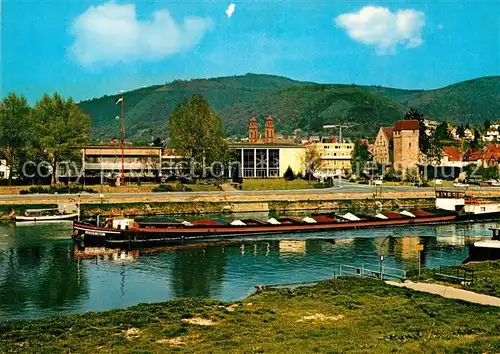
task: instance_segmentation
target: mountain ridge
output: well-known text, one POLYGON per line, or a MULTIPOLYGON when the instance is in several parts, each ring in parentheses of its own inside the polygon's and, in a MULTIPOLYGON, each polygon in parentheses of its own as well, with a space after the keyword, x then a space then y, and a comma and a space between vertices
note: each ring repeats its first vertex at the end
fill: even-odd
MULTIPOLYGON (((405 111, 411 107, 419 109, 431 119, 456 123, 480 124, 485 120, 500 120, 500 76, 488 76, 455 83, 438 89, 428 90, 401 89, 379 86, 366 86, 351 84, 322 84, 294 80, 286 77, 262 74, 245 74, 247 75, 203 79, 177 80, 161 85, 156 85, 125 92, 127 138, 144 142, 154 137, 166 137, 168 133, 168 117, 175 106, 195 93, 202 94, 221 117, 228 136, 246 136, 248 119, 254 116, 261 118, 271 114, 275 119, 277 130, 289 135, 297 127, 307 133, 319 133, 323 124, 354 123, 359 126, 354 130, 346 131, 347 136, 358 137, 373 137, 380 125, 389 125, 402 118, 405 111)), ((119 131, 119 124, 112 119, 120 113, 114 102, 119 95, 104 96, 79 102, 79 107, 93 118, 92 136, 97 140, 105 140, 115 137, 119 131)))

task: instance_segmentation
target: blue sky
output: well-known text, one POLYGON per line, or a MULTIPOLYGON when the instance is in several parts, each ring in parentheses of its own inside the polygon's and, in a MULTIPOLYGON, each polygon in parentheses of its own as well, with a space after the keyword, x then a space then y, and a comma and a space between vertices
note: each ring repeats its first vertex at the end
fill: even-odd
POLYGON ((350 83, 380 85, 403 88, 436 88, 471 78, 500 74, 500 2, 492 0, 476 1, 263 1, 172 1, 118 0, 114 1, 4 0, 1 5, 2 27, 2 97, 12 91, 26 96, 32 104, 44 93, 56 91, 79 100, 179 79, 235 75, 251 72, 282 75, 296 79, 328 83, 350 83), (234 13, 227 10, 234 3, 234 13))

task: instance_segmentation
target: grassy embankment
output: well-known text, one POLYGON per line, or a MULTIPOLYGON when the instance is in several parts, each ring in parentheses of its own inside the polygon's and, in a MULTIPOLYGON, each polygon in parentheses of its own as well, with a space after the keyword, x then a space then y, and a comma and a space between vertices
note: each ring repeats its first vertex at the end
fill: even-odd
POLYGON ((60 352, 105 353, 146 352, 161 353, 173 351, 194 353, 213 352, 222 353, 233 352, 244 353, 369 352, 373 353, 394 352, 429 352, 480 353, 500 351, 500 309, 455 301, 391 286, 377 280, 341 278, 322 282, 315 286, 281 290, 266 290, 234 304, 203 300, 185 299, 156 304, 143 304, 126 309, 34 320, 14 321, 0 324, 0 352, 37 352, 56 353, 60 352))
POLYGON ((500 297, 500 261, 494 261, 490 262, 486 262, 466 264, 456 266, 459 268, 474 270, 474 284, 470 286, 463 286, 457 283, 448 281, 434 274, 439 270, 432 270, 428 269, 424 271, 420 277, 412 277, 411 280, 418 281, 423 281, 444 284, 492 296, 500 297))

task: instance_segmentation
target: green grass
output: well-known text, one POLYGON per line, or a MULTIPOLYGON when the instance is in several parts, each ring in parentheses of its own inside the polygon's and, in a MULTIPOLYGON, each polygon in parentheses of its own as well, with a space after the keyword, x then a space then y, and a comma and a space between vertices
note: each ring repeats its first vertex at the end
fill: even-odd
POLYGON ((428 281, 436 283, 445 284, 488 295, 500 297, 500 261, 492 261, 488 262, 474 263, 462 265, 458 265, 459 268, 469 269, 474 270, 474 284, 470 286, 463 286, 460 284, 448 281, 436 275, 437 270, 425 270, 420 277, 412 277, 411 279, 415 281, 428 281))
POLYGON ((126 309, 97 313, 8 322, 0 325, 0 352, 29 352, 52 353, 72 352, 87 353, 99 352, 106 353, 163 353, 173 351, 191 353, 384 353, 392 352, 411 353, 491 353, 500 351, 500 309, 461 302, 390 286, 377 280, 340 278, 335 280, 320 282, 316 287, 264 291, 233 305, 212 301, 185 299, 156 304, 143 304, 126 309), (211 320, 213 325, 202 326, 185 322, 199 318, 211 320))
POLYGON ((285 190, 304 189, 308 189, 321 188, 324 186, 321 184, 301 179, 296 179, 291 181, 287 181, 281 177, 276 179, 245 179, 243 183, 243 190, 285 190))

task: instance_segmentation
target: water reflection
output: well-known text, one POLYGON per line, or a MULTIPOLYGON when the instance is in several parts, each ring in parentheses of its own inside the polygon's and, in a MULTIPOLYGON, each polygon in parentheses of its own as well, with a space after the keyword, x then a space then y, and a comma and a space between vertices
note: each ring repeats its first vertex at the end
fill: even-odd
MULTIPOLYGON (((85 271, 74 258, 72 245, 66 242, 62 243, 58 242, 58 228, 41 228, 36 238, 31 235, 32 229, 22 229, 0 225, 0 314, 7 313, 21 316, 25 315, 30 316, 32 311, 44 313, 51 313, 73 308, 80 303, 81 299, 86 297, 88 293, 88 284, 85 271), (50 237, 45 238, 45 232, 50 232, 50 237), (6 233, 6 227, 11 233, 6 233)), ((63 230, 66 239, 68 230, 63 230)))
POLYGON ((274 236, 264 239, 243 239, 231 244, 156 252, 87 248, 82 252, 75 248, 70 239, 71 225, 26 226, 20 227, 0 223, 0 319, 44 316, 56 313, 70 313, 130 306, 142 302, 162 301, 179 297, 201 297, 228 300, 240 299, 253 292, 255 285, 320 279, 329 277, 339 271, 340 265, 377 264, 380 255, 384 255, 387 267, 407 269, 418 264, 416 244, 423 243, 422 261, 424 266, 435 267, 460 263, 467 257, 467 242, 473 238, 490 237, 489 228, 497 224, 486 224, 433 226, 288 235, 285 241, 274 236))
POLYGON ((210 248, 192 249, 188 252, 184 251, 176 251, 173 259, 171 283, 174 297, 198 297, 213 298, 218 296, 224 280, 224 276, 227 260, 227 256, 224 247, 208 247, 210 248))

